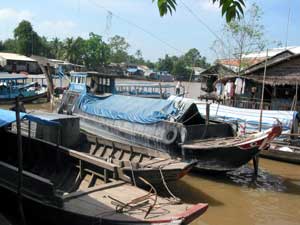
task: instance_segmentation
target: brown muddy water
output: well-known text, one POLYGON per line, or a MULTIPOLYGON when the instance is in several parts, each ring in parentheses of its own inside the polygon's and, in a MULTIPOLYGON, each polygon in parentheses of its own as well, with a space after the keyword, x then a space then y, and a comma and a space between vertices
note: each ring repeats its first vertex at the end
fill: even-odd
MULTIPOLYGON (((258 179, 253 179, 253 168, 251 163, 233 172, 225 174, 209 174, 191 173, 175 183, 169 184, 170 189, 179 197, 184 201, 190 203, 205 202, 209 203, 209 209, 204 215, 192 223, 194 225, 300 225, 300 165, 296 165, 269 160, 264 159, 260 159, 260 169, 258 179)), ((186 91, 188 91, 188 97, 197 98, 200 93, 200 83, 183 83, 186 87, 186 91)), ((45 104, 36 104, 24 105, 28 111, 40 109, 50 111, 51 107, 48 103, 45 104)), ((0 106, 2 108, 8 108, 8 106, 0 106)), ((124 81, 128 83, 133 81, 124 81)))

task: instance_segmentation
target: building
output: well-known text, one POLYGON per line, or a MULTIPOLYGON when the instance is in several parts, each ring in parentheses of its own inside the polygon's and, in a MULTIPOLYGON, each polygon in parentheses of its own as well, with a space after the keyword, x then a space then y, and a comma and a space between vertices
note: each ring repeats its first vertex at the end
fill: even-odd
POLYGON ((0 71, 3 71, 11 73, 15 73, 24 72, 30 74, 41 74, 42 72, 40 67, 37 61, 34 59, 19 54, 11 53, 0 52, 0 71))
POLYGON ((201 84, 201 90, 206 92, 209 93, 214 91, 214 82, 223 77, 233 76, 237 74, 234 71, 227 67, 221 64, 218 63, 201 72, 199 76, 200 76, 199 82, 200 80, 201 84))
POLYGON ((263 83, 265 84, 264 91, 264 109, 283 110, 292 110, 290 109, 300 110, 298 98, 300 90, 299 88, 300 80, 300 54, 295 54, 289 50, 285 50, 268 58, 268 60, 260 62, 251 66, 244 70, 240 76, 227 76, 219 79, 219 82, 226 83, 229 81, 235 82, 237 78, 242 79, 244 83, 244 92, 233 97, 231 103, 235 106, 240 107, 259 108, 261 99, 262 97, 263 83), (264 72, 265 74, 265 80, 264 77, 264 72))

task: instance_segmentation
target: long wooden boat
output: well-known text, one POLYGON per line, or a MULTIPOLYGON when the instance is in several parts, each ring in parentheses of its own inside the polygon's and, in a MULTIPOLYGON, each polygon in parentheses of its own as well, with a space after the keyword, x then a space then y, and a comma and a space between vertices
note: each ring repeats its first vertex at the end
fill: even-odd
POLYGON ((173 156, 182 157, 187 161, 192 162, 197 162, 196 166, 202 169, 218 171, 228 171, 236 169, 245 164, 259 152, 261 144, 269 141, 282 132, 279 127, 273 128, 267 132, 259 133, 255 136, 248 136, 239 144, 240 138, 236 138, 233 130, 230 124, 215 122, 207 124, 200 114, 195 104, 191 103, 179 104, 175 108, 175 102, 164 100, 149 99, 134 97, 113 95, 108 97, 99 97, 74 91, 66 91, 58 112, 73 114, 80 117, 81 128, 91 133, 107 138, 117 139, 137 145, 153 149, 157 151, 167 153, 173 156), (233 143, 225 147, 215 144, 225 139, 234 139, 233 143), (201 147, 201 143, 209 143, 205 148, 201 147))
MULTIPOLYGON (((30 115, 40 116, 44 118, 48 118, 52 121, 59 121, 62 126, 59 131, 56 127, 48 127, 31 121, 30 127, 27 120, 22 123, 22 130, 24 135, 28 134, 29 126, 31 136, 51 142, 56 143, 57 141, 57 136, 60 135, 62 140, 61 145, 72 149, 82 153, 87 154, 101 160, 114 164, 126 176, 122 176, 123 180, 143 187, 146 184, 138 178, 141 177, 145 179, 153 185, 164 185, 165 182, 176 181, 188 173, 195 164, 192 162, 182 162, 180 158, 176 157, 172 157, 167 153, 156 151, 150 148, 135 145, 127 142, 109 138, 105 138, 85 131, 80 129, 78 117, 57 114, 40 111, 33 111, 30 115)), ((16 131, 16 127, 14 123, 12 126, 12 130, 16 131)))
MULTIPOLYGON (((187 224, 205 212, 208 204, 173 204, 168 200, 158 196, 152 186, 149 192, 117 180, 117 169, 115 165, 79 152, 75 151, 44 141, 23 136, 22 139, 24 160, 23 165, 23 173, 22 200, 26 222, 30 224, 70 224, 75 225, 98 224, 187 224)), ((0 204, 0 208, 10 209, 14 213, 18 207, 17 186, 18 182, 17 153, 17 137, 14 133, 0 129, 0 138, 3 146, 10 146, 0 149, 0 191, 1 201, 8 204, 0 204)))
POLYGON ((300 164, 300 150, 299 146, 295 146, 291 145, 288 143, 284 143, 276 141, 275 141, 270 144, 270 147, 261 151, 260 154, 261 157, 270 159, 280 161, 297 164, 300 164))

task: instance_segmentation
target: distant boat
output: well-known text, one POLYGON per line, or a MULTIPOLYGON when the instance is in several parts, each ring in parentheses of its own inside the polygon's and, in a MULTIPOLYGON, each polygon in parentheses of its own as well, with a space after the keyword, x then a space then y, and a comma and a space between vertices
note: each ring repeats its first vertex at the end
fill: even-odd
MULTIPOLYGON (((82 153, 65 148, 61 146, 27 136, 22 136, 23 152, 23 182, 21 192, 23 209, 27 223, 52 224, 50 225, 63 224, 81 225, 92 224, 114 224, 118 225, 135 224, 158 224, 173 225, 188 224, 205 212, 208 204, 186 204, 182 203, 174 205, 170 200, 157 196, 156 190, 150 184, 148 192, 126 183, 107 176, 115 171, 115 165, 95 158, 82 153)), ((0 140, 4 147, 0 152, 0 193, 1 201, 8 203, 0 205, 0 210, 8 210, 17 214, 18 204, 18 199, 17 191, 19 174, 18 173, 17 134, 6 129, 0 127, 0 140)), ((0 126, 8 124, 7 119, 11 122, 11 116, 14 112, 9 113, 3 112, 0 122, 0 126)), ((37 117, 38 121, 43 121, 43 117, 37 117)))
POLYGON ((175 85, 171 84, 153 83, 119 83, 115 85, 115 94, 123 95, 140 97, 151 98, 160 98, 165 99, 169 98, 171 94, 175 93, 175 85))
POLYGON ((15 102, 15 97, 19 96, 21 101, 24 102, 31 102, 40 98, 43 98, 47 96, 47 88, 43 86, 41 86, 36 82, 34 82, 27 84, 26 81, 28 79, 27 75, 22 74, 18 74, 0 73, 0 104, 10 104, 15 102))

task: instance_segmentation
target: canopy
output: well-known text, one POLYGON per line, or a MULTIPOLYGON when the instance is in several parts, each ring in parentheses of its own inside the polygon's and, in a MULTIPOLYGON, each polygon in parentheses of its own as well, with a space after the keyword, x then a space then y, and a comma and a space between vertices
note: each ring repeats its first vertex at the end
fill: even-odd
POLYGON ((79 108, 84 112, 89 114, 112 119, 117 120, 123 120, 145 124, 149 124, 158 122, 166 119, 175 114, 177 110, 176 109, 173 101, 158 99, 143 98, 126 96, 117 95, 113 95, 104 99, 86 94, 81 97, 79 108))
MULTIPOLYGON (((31 121, 33 121, 37 123, 49 126, 58 126, 61 124, 48 118, 42 116, 32 115, 25 113, 20 113, 20 119, 27 119, 31 121)), ((12 123, 16 121, 16 113, 17 112, 8 110, 0 109, 0 127, 2 127, 12 123)))

